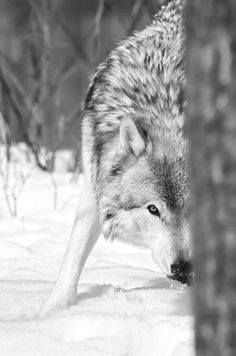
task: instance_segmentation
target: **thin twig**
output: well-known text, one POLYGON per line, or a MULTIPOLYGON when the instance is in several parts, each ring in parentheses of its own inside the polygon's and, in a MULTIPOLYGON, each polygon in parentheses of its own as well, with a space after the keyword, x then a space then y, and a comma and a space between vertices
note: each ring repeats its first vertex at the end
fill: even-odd
POLYGON ((132 9, 131 14, 130 20, 128 28, 126 32, 127 37, 128 36, 133 33, 133 32, 136 27, 139 20, 140 19, 143 8, 145 1, 146 0, 136 0, 134 4, 132 9))

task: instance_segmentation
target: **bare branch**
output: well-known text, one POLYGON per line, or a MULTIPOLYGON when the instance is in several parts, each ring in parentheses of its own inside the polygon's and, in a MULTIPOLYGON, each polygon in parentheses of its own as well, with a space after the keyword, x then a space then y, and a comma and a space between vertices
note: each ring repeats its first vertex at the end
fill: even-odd
POLYGON ((145 0, 136 0, 133 6, 131 13, 131 15, 128 30, 127 28, 126 35, 128 36, 133 32, 136 27, 137 24, 141 16, 144 4, 145 4, 145 0))
POLYGON ((82 47, 77 38, 72 32, 70 29, 64 22, 58 14, 57 13, 56 20, 57 22, 60 27, 69 40, 75 50, 80 57, 87 66, 92 66, 92 63, 89 58, 83 47, 82 47))
MULTIPOLYGON (((104 11, 104 6, 105 2, 104 0, 100 0, 98 5, 96 13, 94 18, 93 33, 94 50, 94 58, 96 59, 98 53, 100 41, 99 39, 101 23, 102 18, 104 11)), ((95 62, 94 60, 93 62, 95 62)))
POLYGON ((24 114, 21 109, 13 95, 12 91, 9 86, 3 75, 1 68, 0 69, 0 81, 2 86, 2 90, 4 91, 7 96, 15 116, 21 129, 23 137, 25 142, 30 148, 35 157, 36 162, 39 168, 43 170, 43 171, 47 171, 48 170, 46 166, 41 163, 39 159, 39 146, 32 142, 29 136, 26 126, 27 125, 25 121, 24 114))

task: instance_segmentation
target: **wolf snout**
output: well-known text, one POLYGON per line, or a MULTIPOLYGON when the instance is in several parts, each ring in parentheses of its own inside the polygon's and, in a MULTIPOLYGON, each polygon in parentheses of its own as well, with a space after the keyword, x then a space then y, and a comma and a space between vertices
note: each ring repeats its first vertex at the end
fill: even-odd
POLYGON ((171 265, 171 273, 172 275, 170 277, 171 279, 179 281, 181 283, 189 285, 192 284, 193 278, 193 272, 192 263, 189 261, 180 260, 171 265))

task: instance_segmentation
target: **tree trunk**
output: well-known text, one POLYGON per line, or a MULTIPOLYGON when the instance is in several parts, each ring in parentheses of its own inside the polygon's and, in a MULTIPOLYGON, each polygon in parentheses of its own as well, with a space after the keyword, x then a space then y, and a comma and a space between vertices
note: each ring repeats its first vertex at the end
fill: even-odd
POLYGON ((236 350, 236 0, 187 0, 186 10, 187 50, 187 62, 188 130, 191 142, 190 157, 190 164, 192 176, 192 199, 193 217, 192 226, 194 250, 194 259, 196 278, 194 289, 194 305, 196 320, 196 354, 204 356, 236 356, 236 350))

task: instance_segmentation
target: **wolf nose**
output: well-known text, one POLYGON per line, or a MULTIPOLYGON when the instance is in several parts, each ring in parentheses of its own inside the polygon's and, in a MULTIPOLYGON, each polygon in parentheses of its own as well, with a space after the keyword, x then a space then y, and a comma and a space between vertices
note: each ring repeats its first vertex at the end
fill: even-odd
POLYGON ((193 274, 192 263, 189 261, 187 261, 181 260, 171 265, 171 271, 172 275, 171 278, 180 282, 184 284, 188 284, 188 285, 192 283, 193 274))

